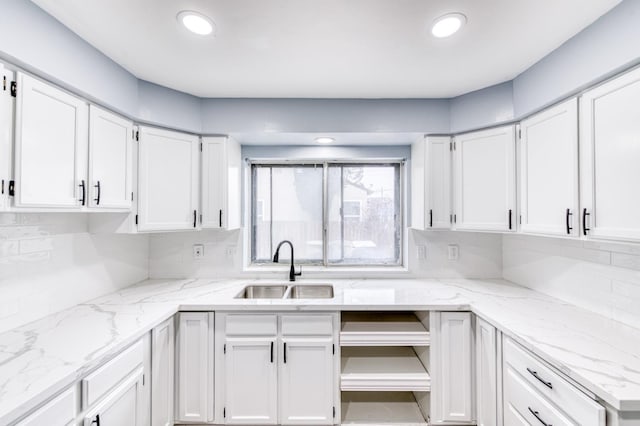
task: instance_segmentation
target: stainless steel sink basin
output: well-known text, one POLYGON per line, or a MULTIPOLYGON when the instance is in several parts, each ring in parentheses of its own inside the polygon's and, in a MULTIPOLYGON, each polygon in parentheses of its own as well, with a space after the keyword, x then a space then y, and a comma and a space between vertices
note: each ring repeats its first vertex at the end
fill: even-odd
POLYGON ((333 286, 329 284, 322 284, 314 285, 311 284, 307 285, 293 285, 288 295, 289 298, 296 299, 316 299, 333 298, 334 296, 333 286))
POLYGON ((287 289, 288 285, 250 285, 244 288, 235 298, 252 299, 278 299, 283 297, 287 289))

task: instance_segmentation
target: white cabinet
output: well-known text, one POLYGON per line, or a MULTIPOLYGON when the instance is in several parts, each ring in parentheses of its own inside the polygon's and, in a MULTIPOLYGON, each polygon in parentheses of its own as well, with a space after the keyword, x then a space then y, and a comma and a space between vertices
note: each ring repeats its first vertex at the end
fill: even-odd
POLYGON ((190 230, 197 228, 199 181, 199 137, 192 135, 142 126, 139 131, 138 160, 138 231, 149 231, 190 230))
POLYGON ((520 154, 521 161, 520 188, 521 230, 528 233, 577 236, 578 232, 578 112, 577 99, 575 98, 548 109, 523 121, 520 126, 521 137, 520 154))
POLYGON ((178 340, 177 363, 178 372, 177 377, 176 421, 199 422, 211 421, 213 417, 213 326, 214 318, 213 313, 203 312, 180 312, 178 316, 178 323, 177 336, 178 340))
POLYGON ((431 418, 433 424, 453 422, 457 424, 473 423, 475 417, 474 396, 473 351, 472 320, 471 312, 431 312, 430 316, 431 336, 431 418))
POLYGON ((222 228, 230 230, 240 228, 241 224, 241 154, 240 145, 232 139, 227 137, 203 137, 202 142, 202 228, 222 228))
POLYGON ((411 156, 412 168, 412 196, 411 200, 412 210, 412 227, 416 229, 449 229, 451 225, 451 208, 450 204, 451 190, 450 184, 451 178, 451 138, 447 136, 427 136, 424 141, 419 141, 413 144, 411 156))
POLYGON ((13 152, 13 98, 11 95, 11 86, 10 82, 13 81, 13 72, 4 68, 3 64, 0 63, 0 78, 7 82, 2 88, 0 92, 0 211, 4 211, 10 208, 9 187, 11 179, 11 175, 13 152))
POLYGON ((454 140, 454 156, 455 196, 454 225, 457 230, 512 231, 516 229, 515 188, 515 126, 504 126, 497 128, 456 136, 454 140))
POLYGON ((582 212, 582 234, 592 238, 607 239, 640 240, 640 199, 635 195, 640 177, 640 153, 638 141, 640 137, 640 69, 636 69, 585 93, 580 100, 580 174, 582 212))
POLYGON ((216 397, 218 408, 216 422, 234 424, 328 425, 336 423, 336 402, 339 397, 338 381, 339 367, 335 351, 338 334, 338 315, 331 313, 296 314, 216 313, 216 341, 219 348, 216 352, 216 397))
POLYGON ((476 388, 477 426, 493 426, 498 425, 498 362, 497 339, 497 329, 482 319, 476 318, 476 334, 475 338, 476 348, 476 388))
POLYGON ((102 400, 85 414, 82 425, 87 426, 99 425, 102 426, 120 426, 124 425, 133 426, 144 426, 144 410, 149 408, 144 405, 143 382, 143 369, 141 368, 132 373, 132 374, 114 389, 107 394, 102 400))
POLYGON ((133 126, 132 122, 91 104, 90 108, 89 137, 89 193, 88 206, 97 209, 130 209, 132 201, 132 160, 133 126))
POLYGON ((151 426, 173 426, 174 422, 174 369, 175 335, 174 318, 172 317, 156 327, 152 330, 152 350, 151 359, 152 365, 151 374, 151 426))
POLYGON ((17 423, 16 426, 65 426, 72 425, 75 419, 78 408, 76 386, 72 386, 25 418, 17 423))
POLYGON ((16 107, 15 142, 15 206, 26 207, 80 208, 86 205, 88 201, 87 164, 88 104, 83 100, 70 95, 63 91, 22 73, 18 73, 17 78, 18 89, 16 107))

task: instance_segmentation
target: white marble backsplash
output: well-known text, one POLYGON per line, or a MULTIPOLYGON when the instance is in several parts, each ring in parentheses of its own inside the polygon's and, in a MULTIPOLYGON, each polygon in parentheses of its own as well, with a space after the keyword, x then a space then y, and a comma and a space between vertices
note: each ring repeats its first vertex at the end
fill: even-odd
POLYGON ((148 277, 148 237, 144 235, 92 235, 88 233, 88 215, 83 213, 0 213, 0 333, 99 296, 118 290, 148 277))
POLYGON ((621 322, 640 328, 640 311, 638 307, 640 303, 640 244, 586 241, 578 240, 518 235, 503 235, 503 251, 504 279, 550 295, 621 322))

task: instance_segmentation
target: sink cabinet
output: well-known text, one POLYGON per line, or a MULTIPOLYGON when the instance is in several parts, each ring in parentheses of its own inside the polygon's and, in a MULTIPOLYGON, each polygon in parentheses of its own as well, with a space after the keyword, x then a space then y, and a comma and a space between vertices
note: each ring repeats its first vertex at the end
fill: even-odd
POLYGON ((337 330, 338 314, 334 313, 285 314, 235 313, 216 313, 216 375, 216 402, 215 423, 255 425, 261 424, 328 425, 336 423, 336 408, 339 395, 338 387, 339 357, 336 353, 338 336, 337 330))

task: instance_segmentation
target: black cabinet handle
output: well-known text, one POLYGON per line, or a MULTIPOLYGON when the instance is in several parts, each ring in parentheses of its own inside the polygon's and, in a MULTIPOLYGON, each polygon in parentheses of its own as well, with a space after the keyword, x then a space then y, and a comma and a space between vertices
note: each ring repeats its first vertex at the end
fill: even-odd
POLYGON ((569 208, 567 208, 566 211, 566 231, 570 236, 572 229, 573 231, 573 227, 570 226, 570 220, 573 213, 571 213, 569 208))
POLYGON ((81 184, 79 186, 82 190, 82 197, 80 201, 82 206, 85 206, 86 198, 86 192, 85 181, 83 180, 81 180, 81 184))
POLYGON ((433 213, 431 208, 429 211, 429 226, 432 227, 433 227, 433 213))
POLYGON ((222 216, 223 212, 221 208, 219 211, 219 227, 222 228, 222 216))
POLYGON ((512 228, 512 209, 509 209, 508 212, 508 229, 511 230, 512 228))
POLYGON ((586 217, 591 215, 589 214, 591 213, 587 213, 587 209, 585 207, 583 210, 582 219, 583 231, 583 235, 585 235, 586 236, 588 231, 592 230, 586 226, 586 217))
POLYGON ((274 361, 274 344, 273 340, 270 344, 270 362, 273 363, 274 361))
POLYGON ((193 227, 196 228, 197 224, 197 212, 195 209, 193 212, 193 227))
POLYGON ((528 409, 531 413, 542 425, 547 426, 553 426, 550 424, 545 422, 540 416, 538 411, 534 411, 531 407, 528 407, 528 409))
POLYGON ((284 362, 286 365, 287 361, 287 351, 286 346, 287 348, 287 343, 285 342, 283 346, 283 356, 284 362))
POLYGON ((94 419, 91 423, 92 424, 96 424, 96 426, 100 426, 100 416, 101 415, 97 414, 94 419))
POLYGON ((527 367, 527 371, 534 377, 539 381, 549 388, 549 389, 553 389, 551 382, 548 382, 544 380, 538 375, 537 371, 531 370, 531 369, 527 367))
POLYGON ((100 181, 97 181, 96 185, 93 186, 97 189, 97 195, 94 201, 96 201, 96 205, 98 205, 100 204, 101 192, 101 186, 100 181))

